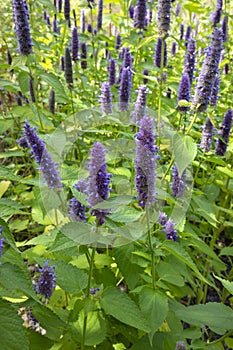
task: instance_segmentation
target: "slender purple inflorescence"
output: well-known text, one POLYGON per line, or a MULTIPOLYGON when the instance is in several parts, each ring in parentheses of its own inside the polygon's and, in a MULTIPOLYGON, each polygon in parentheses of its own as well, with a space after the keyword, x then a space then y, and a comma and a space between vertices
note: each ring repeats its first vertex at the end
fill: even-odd
POLYGON ((186 171, 185 169, 180 177, 178 170, 178 167, 175 165, 173 168, 173 178, 171 186, 172 192, 172 196, 176 198, 182 198, 184 195, 185 189, 186 175, 186 171))
POLYGON ((209 152, 211 148, 213 136, 213 125, 209 118, 206 118, 206 121, 203 127, 202 133, 202 137, 200 146, 204 153, 205 152, 209 152))
POLYGON ((97 30, 100 30, 102 27, 103 10, 103 0, 99 0, 98 4, 98 8, 97 23, 97 30))
MULTIPOLYGON (((148 69, 144 69, 143 75, 146 76, 150 75, 149 74, 149 73, 148 69)), ((143 78, 143 84, 147 84, 148 83, 148 79, 147 78, 143 78)))
POLYGON ((184 72, 188 74, 189 75, 190 83, 190 84, 192 83, 195 67, 195 63, 196 57, 195 53, 196 49, 196 43, 194 39, 190 38, 188 41, 187 48, 187 50, 185 54, 184 67, 184 72))
MULTIPOLYGON (((69 202, 70 209, 69 212, 69 217, 74 221, 81 221, 85 223, 86 221, 86 208, 76 197, 72 197, 69 202)), ((82 193, 86 193, 87 191, 87 184, 88 186, 86 179, 80 179, 77 184, 74 185, 74 188, 78 191, 82 193)))
POLYGON ((157 12, 158 22, 159 35, 165 37, 167 36, 170 29, 170 18, 171 4, 171 0, 158 0, 158 8, 157 12))
POLYGON ((175 224, 172 219, 169 219, 166 223, 165 225, 166 239, 175 241, 176 243, 178 240, 177 231, 176 231, 174 227, 175 227, 175 224))
POLYGON ((54 90, 50 90, 49 101, 49 105, 48 103, 49 109, 49 111, 53 114, 55 114, 55 92, 54 90))
POLYGON ((28 17, 29 19, 29 14, 28 10, 25 6, 25 4, 23 0, 12 0, 13 16, 15 26, 15 30, 17 38, 18 44, 18 49, 20 53, 27 56, 31 53, 32 53, 32 48, 33 44, 32 43, 28 17))
POLYGON ((232 120, 232 109, 228 109, 224 117, 224 119, 220 128, 220 130, 218 133, 219 137, 216 141, 216 146, 215 151, 216 155, 223 156, 225 155, 227 149, 227 145, 229 140, 230 130, 231 132, 232 120))
POLYGON ((33 82, 33 79, 31 78, 29 78, 29 91, 31 99, 31 102, 34 103, 35 103, 36 100, 35 97, 33 82))
POLYGON ((67 21, 71 20, 70 19, 70 0, 65 0, 64 3, 64 16, 67 21))
MULTIPOLYGON (((162 39, 160 38, 159 37, 156 45, 155 54, 154 64, 159 68, 161 68, 162 58, 162 39)), ((165 39, 164 42, 164 53, 163 66, 164 68, 167 64, 167 45, 165 39)))
MULTIPOLYGON (((101 202, 108 199, 110 190, 109 186, 110 180, 110 174, 107 173, 107 168, 105 158, 105 150, 103 146, 100 142, 95 142, 93 148, 90 150, 91 154, 91 159, 89 165, 89 173, 88 192, 89 196, 88 197, 88 201, 91 207, 92 207, 101 202)), ((93 209, 92 214, 97 217, 99 225, 103 225, 105 220, 105 216, 110 212, 105 210, 93 209)))
POLYGON ((86 23, 85 13, 83 9, 81 10, 80 21, 80 29, 81 33, 84 33, 85 32, 85 28, 86 24, 85 21, 86 23))
POLYGON ((210 105, 211 105, 215 107, 216 107, 218 98, 219 86, 220 82, 220 78, 219 74, 215 74, 217 75, 215 76, 211 92, 210 101, 210 105))
POLYGON ((185 343, 182 341, 178 341, 177 343, 176 341, 176 346, 175 350, 186 350, 187 349, 185 343))
POLYGON ((199 112, 205 112, 208 106, 209 101, 214 80, 215 76, 218 71, 218 67, 220 59, 222 47, 222 29, 215 27, 213 32, 211 45, 209 47, 198 79, 193 100, 193 105, 195 109, 199 112))
POLYGON ((175 10, 175 15, 178 16, 179 16, 181 7, 180 4, 181 3, 177 3, 175 10))
POLYGON ((137 0, 136 3, 136 5, 134 9, 134 17, 133 15, 134 22, 134 26, 135 28, 144 29, 146 25, 147 7, 146 2, 148 1, 146 0, 137 0))
POLYGON ((2 251, 4 247, 4 244, 5 240, 6 239, 2 238, 2 234, 3 228, 4 227, 0 226, 0 257, 2 257, 2 251))
POLYGON ((31 149, 32 154, 36 161, 39 166, 39 170, 41 170, 42 174, 47 185, 50 189, 61 188, 62 186, 57 168, 57 164, 53 161, 44 143, 37 135, 34 128, 32 128, 26 120, 24 128, 24 137, 26 138, 27 142, 31 149))
POLYGON ((127 48, 123 48, 124 52, 123 57, 123 66, 124 68, 128 68, 131 69, 132 67, 133 57, 131 55, 130 50, 127 46, 127 48))
POLYGON ((130 5, 128 12, 129 17, 132 19, 134 19, 134 6, 132 5, 130 5))
POLYGON ((52 26, 54 33, 59 33, 58 23, 57 18, 55 13, 54 18, 52 24, 52 26))
POLYGON ((86 44, 85 42, 81 42, 80 46, 81 50, 81 67, 82 69, 86 69, 87 67, 87 51, 86 44))
POLYGON ((188 102, 190 101, 190 81, 189 76, 187 73, 183 73, 183 74, 180 81, 178 92, 178 105, 177 109, 182 112, 187 112, 190 108, 190 106, 185 106, 179 105, 179 101, 184 100, 188 102))
POLYGON ((190 39, 191 31, 192 31, 191 26, 187 26, 187 27, 185 35, 185 46, 187 47, 189 39, 190 39))
POLYGON ((77 27, 74 27, 72 31, 72 57, 73 61, 79 60, 78 59, 78 32, 77 27))
POLYGON ((12 58, 9 50, 7 50, 7 62, 10 66, 12 62, 12 58))
POLYGON ((134 106, 134 110, 132 114, 133 118, 132 119, 134 123, 139 123, 144 116, 145 115, 146 103, 146 87, 145 85, 141 85, 138 89, 138 94, 136 102, 134 106))
POLYGON ((53 291, 56 286, 55 282, 56 282, 55 274, 54 272, 55 266, 50 266, 48 265, 48 261, 46 261, 43 268, 37 270, 40 272, 40 276, 37 280, 36 278, 36 283, 34 286, 35 292, 40 294, 46 298, 47 299, 49 299, 52 295, 53 291))
POLYGON ((62 11, 62 0, 57 0, 57 7, 60 14, 62 11))
POLYGON ((64 66, 65 76, 66 82, 70 87, 73 83, 73 77, 72 62, 70 53, 70 49, 67 47, 65 51, 64 66))
POLYGON ((141 120, 139 130, 135 137, 136 147, 135 170, 135 184, 137 191, 137 199, 139 200, 139 204, 143 209, 147 205, 152 204, 155 200, 156 195, 155 192, 155 163, 157 148, 155 145, 154 132, 154 126, 153 119, 145 115, 141 120))
POLYGON ((167 221, 167 214, 163 212, 159 211, 159 215, 158 222, 160 225, 165 226, 165 225, 167 221))
POLYGON ((184 24, 182 24, 184 23, 180 24, 180 40, 182 40, 184 35, 184 24))
POLYGON ((228 16, 225 16, 222 22, 223 39, 223 42, 226 42, 227 41, 228 23, 228 16))
POLYGON ((210 19, 213 24, 213 26, 216 26, 220 21, 222 10, 223 3, 222 0, 217 0, 216 7, 215 11, 212 13, 210 19))
POLYGON ((122 45, 121 35, 118 33, 116 36, 116 40, 115 47, 118 51, 122 45))
POLYGON ((92 33, 92 24, 90 23, 88 23, 87 28, 88 33, 92 33))
POLYGON ((110 86, 108 82, 106 82, 102 84, 101 91, 100 99, 101 105, 101 109, 103 113, 107 114, 112 113, 112 95, 110 90, 110 86))
POLYGON ((116 61, 114 59, 110 59, 108 69, 108 77, 109 83, 110 85, 114 85, 116 82, 116 61))
POLYGON ((120 111, 127 110, 128 110, 128 104, 130 97, 131 85, 131 81, 132 77, 129 68, 123 68, 121 78, 119 92, 119 107, 120 111))
POLYGON ((176 55, 176 46, 177 46, 176 42, 172 42, 171 53, 172 55, 176 55))
POLYGON ((64 71, 65 71, 65 56, 61 56, 61 70, 64 71))

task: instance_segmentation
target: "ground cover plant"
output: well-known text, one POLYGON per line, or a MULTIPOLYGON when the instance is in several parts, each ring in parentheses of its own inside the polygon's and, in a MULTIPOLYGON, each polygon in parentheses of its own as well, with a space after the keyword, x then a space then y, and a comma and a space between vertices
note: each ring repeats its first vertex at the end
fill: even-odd
POLYGON ((0 119, 1 134, 0 197, 0 350, 32 350, 145 349, 168 350, 199 349, 220 350, 233 348, 233 336, 232 197, 233 184, 232 91, 232 1, 170 1, 160 0, 112 1, 106 0, 92 1, 13 0, 1 4, 0 119))

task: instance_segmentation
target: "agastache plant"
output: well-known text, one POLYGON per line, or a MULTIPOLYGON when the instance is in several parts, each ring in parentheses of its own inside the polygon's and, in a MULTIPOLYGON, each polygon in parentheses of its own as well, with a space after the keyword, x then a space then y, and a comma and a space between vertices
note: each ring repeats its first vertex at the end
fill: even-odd
POLYGON ((72 31, 72 57, 73 61, 77 61, 78 59, 78 44, 79 46, 78 39, 78 31, 76 26, 75 26, 72 31))
POLYGON ((220 22, 222 10, 223 2, 222 0, 217 0, 216 7, 215 11, 212 13, 210 19, 213 24, 213 26, 215 26, 220 22))
POLYGON ((134 26, 135 28, 144 29, 146 25, 147 6, 146 4, 147 0, 137 0, 136 3, 136 5, 134 9, 134 13, 133 17, 134 21, 134 26))
POLYGON ((49 105, 48 103, 49 107, 49 111, 53 114, 55 114, 55 91, 53 90, 50 91, 49 100, 49 105))
POLYGON ((102 112, 106 114, 112 113, 112 95, 110 90, 110 86, 108 82, 106 82, 102 84, 101 91, 100 99, 101 107, 102 112))
POLYGON ((214 106, 215 107, 216 107, 218 98, 219 86, 220 82, 220 78, 219 74, 216 74, 213 84, 211 92, 210 101, 210 105, 214 106))
POLYGON ((34 90, 33 84, 34 86, 33 81, 33 79, 31 78, 29 78, 29 91, 31 99, 31 102, 34 103, 35 103, 36 100, 34 90))
POLYGON ((56 286, 56 279, 54 271, 55 267, 56 266, 50 266, 48 265, 48 261, 46 261, 42 269, 40 268, 39 267, 38 272, 40 272, 40 276, 39 278, 35 280, 34 289, 36 293, 40 294, 46 298, 46 299, 50 299, 53 293, 53 291, 56 286))
POLYGON ((122 45, 121 35, 118 33, 116 36, 116 40, 115 47, 118 51, 122 45))
POLYGON ((70 19, 70 0, 65 0, 64 3, 64 16, 67 21, 71 20, 70 19))
POLYGON ((39 166, 39 169, 42 173, 44 179, 47 185, 50 189, 57 189, 62 187, 62 186, 57 168, 57 164, 52 160, 51 156, 46 147, 44 143, 38 136, 34 128, 32 128, 26 120, 24 127, 24 132, 23 137, 25 137, 27 144, 31 147, 31 152, 36 161, 39 166))
POLYGON ((213 32, 212 40, 211 44, 208 49, 197 83, 193 100, 193 107, 199 112, 205 112, 208 106, 209 101, 214 80, 215 77, 218 70, 218 65, 219 65, 222 47, 222 30, 216 27, 213 32))
POLYGON ((138 133, 135 136, 136 147, 135 168, 135 184, 137 192, 137 198, 141 207, 144 208, 149 205, 155 202, 156 197, 155 188, 155 165, 157 148, 155 144, 154 123, 152 118, 148 116, 144 116, 141 121, 138 133))
POLYGON ((82 42, 80 45, 81 51, 81 67, 82 69, 86 69, 87 67, 87 53, 86 42, 82 42))
POLYGON ((232 123, 232 109, 228 109, 228 110, 225 115, 219 132, 218 133, 219 137, 216 142, 216 146, 215 151, 216 155, 223 156, 224 156, 226 152, 230 134, 232 123))
POLYGON ((182 77, 181 78, 178 91, 178 105, 177 109, 182 112, 187 112, 190 108, 190 106, 186 106, 182 105, 182 102, 183 100, 189 102, 190 100, 190 81, 189 76, 187 73, 183 73, 182 77), (181 103, 180 105, 179 103, 180 101, 181 103))
POLYGON ((132 79, 130 70, 128 69, 130 68, 123 68, 122 74, 121 77, 119 92, 119 107, 120 111, 127 110, 128 110, 128 105, 130 97, 131 85, 131 79, 132 79))
POLYGON ((167 240, 171 240, 177 242, 178 242, 178 238, 177 231, 175 229, 175 225, 174 221, 170 218, 165 224, 165 228, 166 238, 167 240))
POLYGON ((116 61, 114 59, 110 59, 108 69, 108 77, 109 83, 110 85, 114 85, 116 82, 116 61))
POLYGON ((86 24, 85 13, 83 9, 81 10, 80 19, 80 27, 81 33, 84 33, 85 32, 85 28, 86 24))
POLYGON ((18 44, 18 49, 20 53, 27 56, 31 53, 32 53, 32 45, 33 47, 30 31, 30 29, 28 17, 28 11, 26 8, 23 0, 12 0, 13 16, 15 26, 15 30, 17 38, 18 44))
POLYGON ((99 31, 102 27, 103 11, 103 0, 99 0, 98 4, 98 8, 97 23, 97 28, 99 31))
POLYGON ((73 77, 72 62, 70 53, 70 49, 67 47, 65 50, 64 67, 66 83, 71 87, 73 83, 73 77))
POLYGON ((176 164, 173 168, 173 178, 171 187, 172 191, 172 196, 176 198, 182 198, 184 195, 185 190, 186 174, 186 170, 184 170, 181 176, 179 174, 177 165, 176 164))
POLYGON ((224 18, 222 22, 223 39, 223 42, 226 42, 227 40, 227 36, 228 32, 227 34, 228 28, 228 16, 224 16, 224 18))
POLYGON ((190 84, 192 83, 195 67, 195 63, 196 57, 195 53, 196 49, 196 43, 194 39, 190 38, 187 45, 187 50, 185 54, 184 67, 184 72, 188 74, 189 76, 190 84))
POLYGON ((159 35, 163 37, 169 36, 168 35, 168 33, 170 29, 170 18, 171 4, 171 0, 158 0, 157 14, 158 22, 159 35))
MULTIPOLYGON (((155 56, 154 63, 156 67, 161 68, 162 58, 162 39, 160 38, 159 37, 156 45, 155 54, 155 56)), ((163 66, 164 68, 167 64, 167 45, 165 40, 164 43, 164 55, 163 66)))
MULTIPOLYGON (((110 190, 109 186, 110 182, 110 174, 107 173, 107 167, 105 159, 105 150, 103 146, 100 142, 95 142, 93 147, 90 152, 91 152, 91 159, 89 165, 89 169, 88 192, 88 200, 90 207, 92 207, 103 201, 108 199, 110 190)), ((110 212, 106 210, 94 209, 91 214, 97 217, 98 221, 98 225, 103 225, 105 221, 105 217, 110 212)))
POLYGON ((202 136, 200 146, 204 153, 205 152, 209 152, 211 148, 213 136, 213 125, 210 119, 208 118, 206 118, 206 121, 203 127, 202 134, 202 136))
MULTIPOLYGON (((86 223, 86 206, 80 202, 77 198, 73 196, 70 200, 69 203, 70 208, 68 216, 74 221, 81 221, 85 223, 86 223)), ((88 186, 86 179, 80 179, 77 184, 74 185, 74 188, 81 193, 87 193, 87 184, 88 186)))
POLYGON ((135 104, 133 114, 132 112, 133 118, 133 122, 135 123, 139 123, 139 121, 143 118, 145 114, 146 104, 146 87, 145 85, 141 85, 138 89, 138 94, 137 99, 135 104))

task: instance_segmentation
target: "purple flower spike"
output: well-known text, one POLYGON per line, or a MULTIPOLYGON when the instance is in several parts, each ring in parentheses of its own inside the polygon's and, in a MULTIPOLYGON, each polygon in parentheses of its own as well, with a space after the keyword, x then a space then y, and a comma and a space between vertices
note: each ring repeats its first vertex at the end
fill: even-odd
POLYGON ((33 83, 33 81, 31 77, 29 80, 29 90, 32 104, 33 102, 34 104, 36 100, 35 97, 33 83))
POLYGON ((175 350, 186 350, 187 349, 185 343, 183 341, 179 341, 176 343, 176 347, 175 350))
MULTIPOLYGON (((149 73, 148 69, 145 69, 143 73, 144 76, 148 76, 149 74, 149 73)), ((147 78, 143 78, 143 83, 146 84, 148 83, 148 79, 147 78)))
POLYGON ((213 125, 208 117, 207 119, 206 117, 206 121, 202 131, 202 137, 200 146, 204 153, 205 152, 209 152, 211 148, 213 136, 213 125))
POLYGON ((196 43, 194 39, 190 38, 188 41, 186 55, 185 53, 184 68, 184 72, 188 74, 189 75, 190 83, 190 84, 192 83, 195 67, 196 53, 195 55, 196 47, 196 43))
POLYGON ((210 105, 214 106, 215 107, 216 107, 218 98, 219 87, 220 81, 220 77, 218 73, 215 78, 214 79, 214 80, 211 92, 210 101, 210 105))
POLYGON ((184 24, 182 24, 184 23, 180 24, 180 40, 182 41, 184 34, 184 24))
POLYGON ((9 50, 7 50, 7 62, 10 66, 12 63, 12 58, 9 50))
POLYGON ((15 30, 17 38, 18 44, 18 49, 20 53, 27 56, 31 53, 32 53, 32 46, 33 46, 31 38, 29 23, 29 18, 28 20, 29 14, 28 10, 25 6, 25 4, 23 0, 12 0, 13 16, 15 26, 15 30))
POLYGON ((129 18, 134 19, 134 7, 132 4, 129 8, 128 12, 129 18))
POLYGON ((171 53, 173 56, 176 55, 176 46, 177 46, 176 42, 172 42, 171 53))
POLYGON ((65 71, 65 56, 62 56, 61 59, 61 70, 64 71, 65 71))
POLYGON ((186 175, 186 171, 185 169, 180 177, 177 166, 175 165, 173 168, 173 179, 171 187, 172 191, 172 196, 176 198, 182 198, 184 195, 185 189, 186 175))
POLYGON ((216 150, 215 148, 216 155, 223 156, 225 155, 227 149, 227 145, 229 140, 230 130, 231 132, 232 120, 232 110, 230 109, 229 108, 225 115, 220 130, 218 134, 220 138, 217 139, 216 144, 216 150))
POLYGON ((130 70, 128 69, 130 68, 123 68, 120 84, 119 93, 119 107, 120 111, 128 110, 128 105, 130 97, 131 85, 131 79, 132 79, 130 70))
POLYGON ((108 69, 108 77, 109 83, 110 85, 114 85, 116 82, 116 61, 114 59, 110 59, 108 69))
POLYGON ((56 286, 56 280, 54 272, 55 266, 50 266, 48 265, 48 261, 46 261, 43 268, 38 270, 40 273, 40 275, 39 279, 36 280, 36 284, 34 286, 35 292, 40 294, 46 298, 47 299, 51 298, 53 291, 56 286))
POLYGON ((147 205, 152 204, 155 200, 155 174, 155 163, 157 148, 155 145, 154 131, 154 127, 153 118, 145 116, 141 119, 139 131, 135 136, 136 147, 135 170, 135 184, 137 191, 137 197, 139 204, 143 209, 147 205))
POLYGON ((147 10, 146 1, 148 0, 137 0, 136 2, 136 6, 134 9, 134 26, 135 28, 144 29, 146 25, 146 20, 147 10))
POLYGON ((178 17, 180 13, 180 9, 181 9, 180 3, 177 3, 175 10, 175 15, 178 17))
POLYGON ((72 57, 73 61, 79 60, 78 59, 78 34, 77 27, 74 27, 72 31, 72 57))
POLYGON ((70 0, 65 0, 64 3, 64 16, 67 21, 71 20, 70 19, 70 0))
POLYGON ((133 60, 133 57, 131 55, 130 50, 127 46, 127 48, 124 48, 123 64, 124 69, 125 68, 128 68, 128 66, 130 70, 131 69, 133 60))
POLYGON ((88 23, 87 28, 88 33, 90 33, 91 35, 92 31, 92 24, 90 23, 88 23))
POLYGON ((81 50, 81 67, 82 69, 86 69, 87 67, 87 51, 86 44, 87 43, 83 42, 80 44, 81 50))
POLYGON ((188 42, 190 38, 191 32, 192 31, 191 26, 187 26, 185 37, 185 46, 187 47, 188 42))
POLYGON ((185 72, 182 76, 179 87, 178 92, 178 110, 182 112, 187 112, 190 108, 189 106, 185 106, 179 105, 179 101, 184 100, 188 102, 190 101, 190 82, 189 75, 186 73, 185 72))
POLYGON ((27 121, 26 122, 24 128, 24 137, 26 137, 27 142, 31 149, 32 154, 36 161, 47 185, 50 189, 61 188, 62 186, 57 168, 57 164, 53 161, 44 143, 37 135, 34 127, 33 129, 27 121))
POLYGON ((209 101, 211 94, 213 84, 216 74, 218 71, 218 67, 220 60, 221 53, 222 47, 222 30, 216 26, 213 33, 211 45, 209 46, 206 57, 203 64, 197 83, 193 100, 193 107, 199 112, 205 112, 208 106, 209 101))
POLYGON ((222 22, 223 39, 223 42, 226 42, 227 41, 228 23, 228 16, 225 16, 222 22))
POLYGON ((62 11, 62 0, 58 0, 57 3, 57 5, 59 13, 63 12, 62 11))
POLYGON ((170 29, 170 18, 171 4, 171 0, 158 0, 158 12, 157 10, 158 23, 159 35, 164 37, 168 36, 168 33, 170 29))
POLYGON ((101 290, 98 288, 90 288, 89 293, 93 295, 95 295, 97 291, 101 290))
MULTIPOLYGON (((162 40, 163 39, 159 38, 158 39, 155 52, 155 58, 154 62, 156 67, 161 68, 162 58, 162 40)), ((165 40, 164 43, 164 55, 163 66, 164 68, 167 64, 167 45, 165 40)))
POLYGON ((139 121, 143 118, 145 114, 146 104, 146 87, 145 85, 141 85, 138 89, 138 94, 134 109, 133 114, 133 122, 135 123, 139 123, 139 121))
POLYGON ((116 42, 115 47, 118 51, 122 45, 121 36, 122 35, 118 34, 116 36, 116 42))
POLYGON ((102 28, 102 24, 103 12, 103 0, 99 0, 98 4, 98 8, 97 23, 97 27, 98 31, 102 28))
POLYGON ((53 90, 50 91, 49 102, 49 111, 53 114, 55 114, 55 91, 53 90))
POLYGON ((58 22, 56 17, 56 13, 54 16, 54 18, 52 24, 53 29, 54 33, 59 33, 58 22))
POLYGON ((2 251, 4 247, 4 244, 5 240, 6 239, 2 238, 2 234, 3 228, 4 227, 0 226, 0 257, 2 257, 2 251))
POLYGON ((69 48, 67 47, 65 51, 64 66, 65 75, 66 83, 71 87, 73 83, 73 79, 72 62, 69 48))
POLYGON ((84 33, 85 32, 85 28, 86 24, 85 14, 84 10, 81 10, 80 21, 80 27, 81 33, 84 33))
POLYGON ((213 26, 216 26, 220 21, 222 10, 223 3, 222 0, 217 0, 216 7, 215 11, 212 13, 210 19, 213 24, 213 26))
POLYGON ((167 214, 163 212, 159 211, 159 215, 158 222, 160 225, 165 226, 165 225, 167 221, 167 214))
MULTIPOLYGON (((91 152, 91 159, 89 165, 89 173, 88 192, 89 196, 88 197, 88 201, 91 207, 92 207, 101 202, 108 199, 110 190, 109 186, 110 180, 110 174, 107 173, 107 168, 105 158, 105 150, 103 146, 100 142, 95 142, 93 147, 90 152, 91 152)), ((92 209, 92 214, 97 217, 99 226, 103 225, 105 221, 105 217, 110 212, 106 210, 92 209)))
MULTIPOLYGON (((80 203, 76 197, 72 197, 69 204, 70 207, 69 216, 73 221, 81 221, 85 223, 86 223, 86 206, 81 203, 80 203)), ((86 193, 87 187, 87 182, 85 179, 81 179, 74 187, 80 192, 82 193, 86 193)))
POLYGON ((100 100, 101 104, 101 109, 103 113, 107 114, 112 113, 112 95, 110 90, 110 86, 108 82, 106 82, 102 84, 100 100))
POLYGON ((178 241, 178 239, 177 232, 174 227, 175 227, 175 224, 172 219, 170 219, 166 222, 165 226, 166 238, 168 240, 172 240, 176 242, 178 241))

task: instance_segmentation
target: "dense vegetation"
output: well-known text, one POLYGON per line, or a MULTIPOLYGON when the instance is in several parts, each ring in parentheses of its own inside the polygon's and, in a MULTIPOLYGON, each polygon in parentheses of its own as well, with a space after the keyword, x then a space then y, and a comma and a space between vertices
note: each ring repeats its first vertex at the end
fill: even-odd
POLYGON ((167 350, 198 349, 221 350, 233 348, 233 289, 232 240, 233 140, 231 132, 232 118, 232 4, 230 0, 204 1, 137 0, 133 1, 87 0, 78 1, 14 0, 2 4, 1 22, 0 137, 0 312, 1 350, 55 350, 98 349, 167 350))

